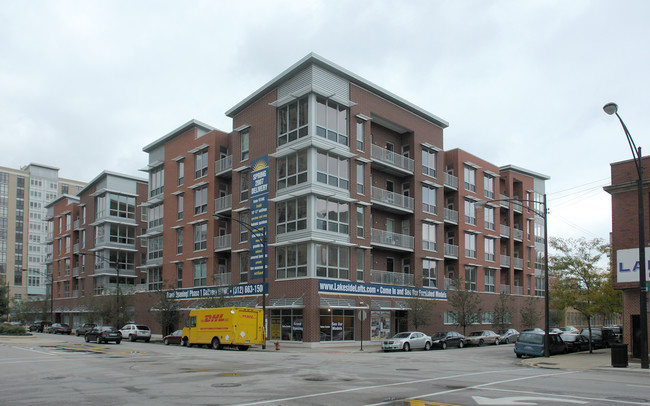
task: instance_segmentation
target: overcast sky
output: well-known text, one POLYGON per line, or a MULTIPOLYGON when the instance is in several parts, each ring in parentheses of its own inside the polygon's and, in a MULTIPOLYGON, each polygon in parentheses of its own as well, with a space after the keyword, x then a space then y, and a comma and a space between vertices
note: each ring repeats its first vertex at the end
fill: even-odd
POLYGON ((630 159, 632 155, 619 122, 602 111, 603 104, 614 100, 636 143, 649 152, 650 38, 650 1, 603 0, 493 1, 486 0, 362 1, 46 1, 0 0, 0 166, 17 168, 33 162, 59 167, 59 176, 88 182, 104 169, 144 177, 140 170, 148 161, 141 148, 193 118, 225 131, 232 131, 232 122, 224 112, 312 51, 451 123, 444 133, 444 149, 461 148, 499 166, 511 164, 548 175, 549 234, 557 237, 607 238, 611 229, 611 203, 602 187, 609 183, 610 163, 630 159))

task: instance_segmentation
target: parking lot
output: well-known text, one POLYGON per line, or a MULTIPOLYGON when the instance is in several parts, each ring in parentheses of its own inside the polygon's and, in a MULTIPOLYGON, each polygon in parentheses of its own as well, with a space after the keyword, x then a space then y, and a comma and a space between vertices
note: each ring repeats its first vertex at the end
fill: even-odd
MULTIPOLYGON (((285 347, 279 351, 254 349, 247 352, 166 346, 159 343, 123 342, 119 345, 85 343, 82 337, 36 334, 36 338, 19 340, 0 339, 0 398, 4 404, 46 405, 63 403, 117 405, 131 404, 246 405, 330 405, 539 404, 650 404, 649 374, 637 368, 616 369, 598 365, 582 369, 553 364, 564 358, 518 360, 513 353, 513 345, 507 345, 440 350, 382 353, 377 345, 365 344, 363 352, 356 346, 309 349, 285 347)), ((586 352, 561 357, 590 356, 586 352)), ((607 359, 601 352, 590 359, 607 359)))

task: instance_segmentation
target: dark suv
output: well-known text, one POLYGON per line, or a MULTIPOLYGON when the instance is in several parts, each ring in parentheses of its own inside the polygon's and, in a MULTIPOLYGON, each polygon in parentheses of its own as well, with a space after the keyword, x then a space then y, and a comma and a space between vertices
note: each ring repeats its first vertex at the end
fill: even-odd
MULTIPOLYGON (((591 328, 591 346, 593 349, 602 348, 609 348, 613 344, 617 343, 617 339, 614 331, 608 328, 591 328)), ((580 333, 582 335, 589 341, 589 328, 583 328, 580 333)))
POLYGON ((28 328, 29 332, 38 332, 43 333, 47 327, 48 328, 52 323, 49 321, 37 321, 35 322, 30 324, 28 328))

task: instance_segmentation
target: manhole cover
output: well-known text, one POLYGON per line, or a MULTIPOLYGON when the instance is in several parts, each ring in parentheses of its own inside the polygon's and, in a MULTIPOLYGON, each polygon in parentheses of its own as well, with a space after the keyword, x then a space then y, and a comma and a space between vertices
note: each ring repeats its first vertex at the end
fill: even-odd
POLYGON ((237 387, 242 385, 238 383, 217 383, 210 386, 218 388, 219 387, 237 387))

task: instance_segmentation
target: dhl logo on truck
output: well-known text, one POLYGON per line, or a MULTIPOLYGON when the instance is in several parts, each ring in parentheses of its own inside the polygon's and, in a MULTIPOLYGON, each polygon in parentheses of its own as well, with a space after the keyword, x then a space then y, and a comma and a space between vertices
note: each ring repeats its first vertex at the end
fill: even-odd
POLYGON ((206 315, 205 316, 203 322, 207 323, 212 322, 219 322, 228 321, 226 320, 228 319, 224 318, 224 314, 208 314, 206 315))

